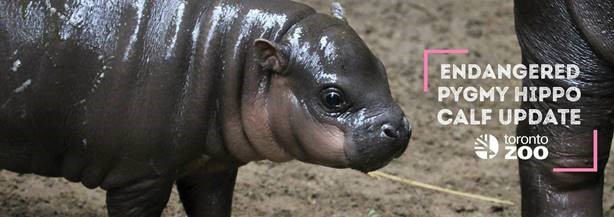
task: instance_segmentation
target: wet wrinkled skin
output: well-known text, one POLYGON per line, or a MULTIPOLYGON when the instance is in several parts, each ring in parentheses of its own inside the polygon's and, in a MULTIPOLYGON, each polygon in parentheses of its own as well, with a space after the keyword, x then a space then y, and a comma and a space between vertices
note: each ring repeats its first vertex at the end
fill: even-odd
POLYGON ((516 29, 525 64, 535 63, 554 64, 558 63, 577 64, 583 73, 575 80, 525 80, 523 86, 560 86, 564 87, 575 86, 582 90, 581 101, 573 103, 564 101, 552 102, 523 103, 522 108, 528 109, 569 108, 582 110, 581 125, 567 126, 530 126, 525 122, 518 126, 517 134, 523 136, 540 135, 549 137, 550 141, 548 145, 549 155, 547 159, 542 161, 533 159, 519 162, 522 193, 522 217, 593 216, 602 216, 603 173, 609 156, 613 128, 614 78, 613 69, 614 55, 614 3, 610 1, 601 1, 579 0, 574 1, 556 0, 541 1, 515 0, 516 29), (597 129, 599 133, 598 173, 552 173, 554 167, 592 167, 592 129, 597 129))
POLYGON ((341 168, 351 168, 365 172, 380 168, 404 152, 412 129, 400 108, 391 97, 384 67, 345 21, 341 8, 333 8, 333 16, 316 13, 311 7, 287 1, 186 1, 182 0, 152 1, 91 0, 69 1, 20 0, 0 2, 0 162, 0 168, 17 172, 62 177, 90 188, 100 187, 107 190, 107 205, 110 216, 158 216, 166 203, 172 187, 176 182, 184 206, 189 216, 229 216, 237 167, 251 161, 266 159, 279 162, 297 159, 305 162, 341 168))
POLYGON ((280 144, 292 144, 287 149, 291 154, 304 161, 336 167, 350 167, 363 171, 370 171, 380 168, 394 157, 400 155, 405 149, 409 135, 409 125, 398 105, 394 103, 390 93, 384 67, 378 59, 374 57, 357 35, 345 22, 326 15, 317 14, 306 18, 294 25, 280 42, 281 50, 289 61, 285 70, 288 75, 274 75, 271 94, 272 103, 275 107, 271 114, 288 114, 288 117, 272 117, 273 132, 277 131, 280 144), (337 89, 343 94, 345 101, 340 110, 331 110, 325 106, 321 95, 332 88, 337 89))

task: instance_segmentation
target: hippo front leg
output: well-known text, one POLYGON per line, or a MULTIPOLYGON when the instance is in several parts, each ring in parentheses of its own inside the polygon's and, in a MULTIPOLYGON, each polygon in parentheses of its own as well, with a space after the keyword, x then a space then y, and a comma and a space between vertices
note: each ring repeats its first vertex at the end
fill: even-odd
MULTIPOLYGON (((525 122, 518 126, 517 131, 518 136, 532 136, 537 135, 549 137, 549 143, 545 145, 549 151, 548 159, 542 160, 532 159, 519 161, 519 168, 522 192, 522 217, 531 217, 585 216, 590 217, 602 216, 602 196, 604 176, 604 168, 608 159, 612 135, 612 118, 611 109, 614 102, 612 98, 593 95, 590 91, 582 92, 581 101, 576 103, 562 102, 557 103, 551 102, 525 103, 521 106, 525 109, 534 109, 577 108, 582 109, 581 115, 582 119, 581 125, 545 125, 530 126, 525 122), (597 129, 599 133, 598 140, 598 172, 566 173, 554 173, 552 168, 565 168, 576 167, 589 168, 593 167, 592 133, 593 129, 597 129)), ((538 85, 536 86, 548 85, 546 81, 525 82, 525 86, 538 85)))
POLYGON ((107 192, 107 208, 110 217, 158 217, 160 216, 168 201, 173 184, 173 180, 159 179, 150 179, 145 181, 141 181, 128 186, 115 189, 109 189, 107 192))
POLYGON ((238 168, 223 170, 224 171, 209 172, 204 169, 195 171, 182 178, 177 181, 177 185, 180 195, 181 200, 188 216, 193 217, 229 217, 231 214, 233 192, 238 168))

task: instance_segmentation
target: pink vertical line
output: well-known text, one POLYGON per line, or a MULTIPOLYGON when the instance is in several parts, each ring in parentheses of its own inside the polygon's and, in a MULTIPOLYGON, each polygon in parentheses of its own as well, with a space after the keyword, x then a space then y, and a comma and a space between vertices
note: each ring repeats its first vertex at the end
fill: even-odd
POLYGON ((429 63, 428 59, 430 54, 466 54, 470 51, 467 49, 425 49, 423 52, 423 92, 428 92, 429 80, 428 81, 429 67, 429 63))
POLYGON ((593 164, 591 168, 553 168, 553 172, 570 172, 568 173, 575 172, 597 172, 598 170, 598 130, 594 128, 593 133, 593 164))
POLYGON ((597 172, 598 168, 598 133, 597 129, 594 129, 593 132, 593 166, 594 172, 597 172))
POLYGON ((423 55, 423 92, 428 92, 428 86, 429 82, 428 78, 429 62, 428 60, 429 52, 428 50, 424 50, 423 55))

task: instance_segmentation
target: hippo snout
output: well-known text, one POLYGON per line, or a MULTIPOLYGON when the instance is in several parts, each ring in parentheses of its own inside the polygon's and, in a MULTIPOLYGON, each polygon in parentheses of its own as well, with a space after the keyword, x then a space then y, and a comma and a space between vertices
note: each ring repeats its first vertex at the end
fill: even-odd
POLYGON ((404 142, 401 143, 402 148, 394 155, 394 158, 397 158, 401 156, 405 151, 408 145, 409 140, 411 137, 412 130, 411 125, 407 119, 408 118, 403 117, 402 124, 402 131, 400 132, 405 132, 406 137, 404 142))
POLYGON ((411 125, 399 108, 392 111, 384 113, 376 118, 373 124, 365 124, 364 128, 360 129, 353 133, 350 140, 354 144, 349 144, 346 151, 348 155, 349 163, 351 168, 364 172, 376 170, 388 164, 392 159, 400 157, 406 149, 411 135, 411 125))

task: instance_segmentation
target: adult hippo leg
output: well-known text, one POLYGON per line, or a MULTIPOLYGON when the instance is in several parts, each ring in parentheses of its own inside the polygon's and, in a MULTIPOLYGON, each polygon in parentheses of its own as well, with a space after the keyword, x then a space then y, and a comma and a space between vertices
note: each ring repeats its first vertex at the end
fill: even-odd
MULTIPOLYGON (((607 110, 611 105, 604 105, 603 102, 612 102, 608 99, 593 98, 584 100, 581 106, 571 106, 582 108, 582 125, 578 126, 561 125, 555 126, 528 126, 526 122, 518 126, 517 133, 521 136, 532 136, 537 134, 549 137, 549 142, 546 146, 549 151, 548 159, 542 160, 531 159, 519 161, 522 192, 522 213, 523 217, 588 216, 602 216, 602 197, 604 168, 608 158, 612 134, 612 128, 610 114, 607 110), (597 129, 599 133, 598 173, 554 173, 552 169, 558 167, 592 167, 592 129, 597 129), (589 105, 587 101, 593 101, 589 105)), ((572 105, 568 104, 562 105, 554 103, 524 103, 523 109, 538 108, 538 109, 564 107, 572 105)))
MULTIPOLYGON (((519 161, 519 168, 522 192, 522 213, 523 217, 566 216, 602 216, 602 197, 604 168, 608 159, 612 137, 614 101, 614 73, 612 66, 611 49, 607 49, 611 42, 595 37, 595 30, 587 29, 586 21, 609 20, 608 15, 595 9, 587 10, 576 10, 580 7, 594 6, 599 9, 604 6, 598 1, 590 1, 594 4, 570 5, 588 1, 547 0, 543 1, 515 0, 516 33, 522 49, 523 63, 528 64, 543 64, 572 63, 579 66, 581 73, 577 78, 565 80, 526 80, 522 83, 525 87, 536 86, 545 86, 578 87, 582 92, 581 99, 576 102, 560 101, 528 102, 521 105, 525 109, 556 109, 560 108, 581 109, 581 125, 539 125, 529 126, 525 121, 517 127, 517 134, 521 136, 541 135, 549 137, 549 142, 546 146, 550 153, 547 159, 543 160, 532 159, 519 161), (554 173, 552 168, 563 167, 593 167, 592 133, 594 129, 598 130, 598 172, 580 173, 554 173), (580 11, 591 12, 584 19, 580 11)), ((612 28, 611 25, 593 25, 592 27, 604 27, 612 28)), ((599 28, 598 32, 610 33, 599 28)))
POLYGON ((188 216, 193 217, 229 217, 231 213, 231 208, 233 193, 237 172, 237 168, 236 168, 226 170, 213 172, 208 172, 204 170, 197 170, 178 180, 177 185, 180 195, 181 200, 188 216))
MULTIPOLYGON (((584 216, 590 217, 602 216, 602 208, 603 174, 609 154, 613 128, 612 121, 612 111, 614 107, 613 92, 607 88, 599 86, 607 84, 613 85, 612 71, 604 67, 595 65, 587 67, 579 60, 571 60, 580 66, 581 74, 577 79, 569 80, 524 80, 523 87, 542 86, 560 86, 567 87, 574 86, 581 89, 581 97, 579 101, 575 102, 562 101, 526 102, 521 105, 523 109, 538 109, 543 112, 549 109, 581 109, 581 125, 571 125, 567 116, 567 124, 561 125, 528 125, 527 121, 522 122, 517 128, 517 135, 522 136, 545 136, 549 138, 549 142, 545 145, 548 149, 550 155, 544 160, 538 160, 534 158, 519 161, 519 169, 522 193, 522 217, 531 217, 584 216), (594 129, 598 130, 598 172, 564 173, 554 173, 552 168, 591 168, 593 164, 593 145, 592 133, 594 129)), ((531 48, 523 49, 524 64, 541 63, 546 63, 532 57, 531 48)), ((575 54, 567 57, 576 56, 595 56, 590 54, 575 54)))
POLYGON ((109 189, 107 192, 107 208, 110 217, 158 217, 160 216, 168 201, 173 184, 173 180, 161 179, 149 179, 151 180, 141 181, 128 186, 115 189, 109 189))

